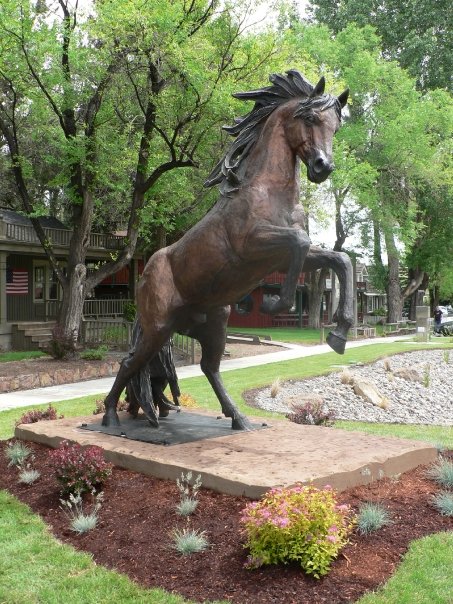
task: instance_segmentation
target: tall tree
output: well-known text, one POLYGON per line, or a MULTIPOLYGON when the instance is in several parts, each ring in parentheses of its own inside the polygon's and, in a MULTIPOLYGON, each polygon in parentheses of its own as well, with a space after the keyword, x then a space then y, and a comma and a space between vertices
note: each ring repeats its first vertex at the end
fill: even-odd
MULTIPOLYGON (((274 51, 272 37, 266 35, 249 37, 243 35, 243 20, 232 7, 220 9, 216 0, 177 1, 169 3, 165 0, 96 0, 84 14, 72 0, 50 0, 36 3, 29 0, 3 0, 0 9, 0 131, 10 162, 22 208, 30 218, 42 245, 62 287, 63 297, 59 322, 67 336, 77 337, 85 296, 101 281, 127 264, 134 254, 143 215, 154 217, 148 206, 159 206, 168 175, 209 163, 218 155, 211 132, 218 132, 219 124, 232 119, 234 111, 230 96, 235 87, 261 77, 268 59, 274 51), (36 217, 49 210, 49 197, 38 193, 55 189, 71 223, 72 233, 65 271, 36 217), (114 222, 128 224, 124 247, 116 257, 88 275, 85 262, 93 223, 110 226, 114 222)), ((181 188, 172 194, 181 197, 188 177, 180 179, 181 188)), ((183 212, 181 203, 172 205, 174 214, 183 212)))
POLYGON ((420 88, 439 88, 452 89, 453 58, 453 11, 451 3, 445 0, 359 0, 310 0, 311 16, 318 22, 327 24, 336 34, 352 22, 360 26, 372 25, 381 37, 383 49, 386 58, 395 59, 415 77, 420 88))

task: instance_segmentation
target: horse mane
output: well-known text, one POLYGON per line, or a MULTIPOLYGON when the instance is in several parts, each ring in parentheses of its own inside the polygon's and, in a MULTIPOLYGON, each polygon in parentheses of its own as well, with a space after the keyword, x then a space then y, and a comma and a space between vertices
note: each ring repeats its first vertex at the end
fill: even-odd
POLYGON ((259 136, 263 125, 268 116, 279 106, 294 98, 303 97, 294 116, 305 119, 315 111, 323 111, 333 106, 341 120, 341 107, 337 97, 327 94, 311 96, 315 87, 311 84, 296 70, 289 70, 284 74, 272 74, 268 77, 272 85, 254 91, 234 93, 233 97, 245 100, 254 100, 255 104, 252 110, 244 116, 236 119, 233 126, 222 127, 227 133, 236 138, 225 155, 211 172, 204 184, 208 188, 220 183, 220 194, 227 195, 238 189, 244 176, 246 159, 259 136))

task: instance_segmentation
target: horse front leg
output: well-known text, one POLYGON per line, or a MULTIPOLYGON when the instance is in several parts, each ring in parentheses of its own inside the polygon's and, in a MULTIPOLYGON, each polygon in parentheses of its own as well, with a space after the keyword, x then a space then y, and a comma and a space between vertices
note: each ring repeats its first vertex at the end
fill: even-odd
POLYGON ((260 310, 265 313, 273 315, 289 310, 294 304, 297 285, 300 273, 310 246, 310 240, 308 235, 302 228, 288 227, 279 227, 259 224, 249 236, 246 251, 247 257, 254 261, 259 260, 267 261, 274 265, 280 260, 281 266, 286 265, 286 276, 280 290, 280 294, 262 304, 260 310))
POLYGON ((216 308, 207 314, 207 319, 205 323, 196 325, 189 331, 189 335, 199 341, 202 349, 202 357, 200 363, 201 369, 206 376, 216 396, 220 403, 223 414, 232 419, 232 429, 237 430, 244 430, 248 431, 253 429, 251 423, 245 415, 241 414, 236 405, 227 392, 219 371, 221 358, 224 352, 226 340, 226 328, 230 311, 230 306, 216 308))
POLYGON ((338 252, 315 247, 311 246, 309 251, 306 257, 303 270, 307 272, 324 268, 331 268, 338 277, 340 286, 340 291, 338 308, 336 312, 337 316, 337 327, 327 336, 327 342, 334 351, 340 354, 344 354, 348 331, 354 323, 353 298, 353 269, 351 261, 348 255, 342 252, 338 252))

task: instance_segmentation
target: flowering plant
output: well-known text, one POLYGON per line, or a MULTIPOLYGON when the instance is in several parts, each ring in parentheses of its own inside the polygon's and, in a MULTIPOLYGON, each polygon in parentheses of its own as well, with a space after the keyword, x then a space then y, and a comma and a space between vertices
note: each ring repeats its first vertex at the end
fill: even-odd
POLYGON ((57 411, 50 403, 48 408, 44 410, 38 409, 33 409, 29 411, 22 415, 20 419, 16 422, 16 426, 22 424, 29 424, 44 420, 52 420, 61 419, 65 416, 62 415, 58 416, 57 411))
POLYGON ((241 515, 241 522, 246 538, 245 547, 249 548, 250 554, 246 563, 247 568, 257 568, 266 564, 297 562, 306 573, 318 578, 326 574, 329 570, 331 562, 346 543, 355 521, 353 513, 348 505, 337 505, 335 492, 329 487, 318 489, 313 486, 296 485, 290 488, 279 488, 270 490, 260 501, 248 503, 241 515))
POLYGON ((62 493, 65 494, 73 493, 74 494, 87 492, 91 491, 103 483, 110 476, 113 465, 105 461, 103 451, 100 447, 92 445, 84 448, 77 443, 71 443, 68 441, 63 441, 58 448, 49 453, 49 459, 55 471, 57 480, 62 486, 62 493))

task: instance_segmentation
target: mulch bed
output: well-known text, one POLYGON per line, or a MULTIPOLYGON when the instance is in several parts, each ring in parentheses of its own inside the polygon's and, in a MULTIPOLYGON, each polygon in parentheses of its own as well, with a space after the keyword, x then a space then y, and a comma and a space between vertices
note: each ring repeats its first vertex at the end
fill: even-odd
POLYGON ((433 508, 429 500, 439 489, 436 484, 426 478, 426 468, 420 467, 393 480, 385 479, 371 485, 351 489, 338 496, 342 503, 350 503, 356 510, 361 502, 380 501, 388 510, 394 523, 367 537, 355 534, 332 566, 331 572, 321 581, 307 577, 295 566, 274 566, 251 571, 243 568, 247 553, 242 544, 238 516, 248 500, 201 489, 199 496, 199 506, 190 520, 190 527, 206 531, 210 545, 208 551, 183 557, 171 548, 171 531, 177 527, 184 528, 186 521, 175 513, 175 505, 180 499, 175 482, 154 479, 116 467, 105 487, 104 503, 99 513, 100 519, 97 529, 79 537, 68 528, 68 522, 60 509, 58 486, 50 470, 47 458, 48 447, 31 443, 35 457, 33 466, 42 473, 35 485, 27 486, 17 483, 17 469, 8 467, 4 453, 0 454, 0 488, 6 489, 42 517, 59 540, 92 554, 96 563, 126 574, 133 580, 146 587, 159 587, 199 602, 207 600, 226 599, 238 604, 322 604, 353 603, 365 592, 375 589, 392 575, 412 540, 435 532, 453 530, 453 519, 441 516, 433 508))

